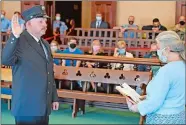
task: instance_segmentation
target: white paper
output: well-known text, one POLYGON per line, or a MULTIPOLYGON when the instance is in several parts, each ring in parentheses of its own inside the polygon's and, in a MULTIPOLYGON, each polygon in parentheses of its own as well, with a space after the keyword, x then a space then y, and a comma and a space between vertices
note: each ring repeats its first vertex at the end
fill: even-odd
POLYGON ((116 86, 116 89, 123 95, 129 96, 134 102, 138 103, 140 100, 140 95, 133 89, 128 85, 128 84, 124 83, 120 86, 116 86))

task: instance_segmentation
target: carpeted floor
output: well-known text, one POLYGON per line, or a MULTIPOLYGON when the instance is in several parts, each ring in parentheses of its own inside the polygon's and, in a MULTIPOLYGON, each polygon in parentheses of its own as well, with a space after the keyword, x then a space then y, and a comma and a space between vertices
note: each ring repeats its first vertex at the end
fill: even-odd
MULTIPOLYGON (((50 124, 138 124, 139 120, 139 114, 133 113, 126 111, 122 111, 110 110, 92 107, 86 107, 86 111, 85 115, 78 114, 78 117, 77 117, 73 119, 71 116, 72 110, 71 110, 69 105, 65 104, 61 104, 60 107, 61 108, 57 111, 53 111, 50 117, 50 124)), ((14 124, 14 119, 10 112, 7 108, 7 104, 6 104, 2 102, 1 107, 1 123, 4 124, 14 124)))

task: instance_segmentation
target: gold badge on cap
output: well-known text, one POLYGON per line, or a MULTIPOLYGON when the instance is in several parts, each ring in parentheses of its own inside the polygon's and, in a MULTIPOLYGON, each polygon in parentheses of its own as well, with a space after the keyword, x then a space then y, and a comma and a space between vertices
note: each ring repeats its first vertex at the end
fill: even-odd
POLYGON ((45 6, 42 6, 42 10, 45 10, 45 6))

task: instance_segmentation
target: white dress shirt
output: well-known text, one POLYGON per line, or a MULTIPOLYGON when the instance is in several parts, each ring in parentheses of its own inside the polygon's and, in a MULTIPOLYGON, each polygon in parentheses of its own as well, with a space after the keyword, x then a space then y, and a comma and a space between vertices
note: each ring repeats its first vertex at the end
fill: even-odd
POLYGON ((101 21, 96 21, 96 28, 99 28, 101 23, 101 21))
POLYGON ((41 45, 42 45, 46 58, 47 60, 48 58, 48 56, 47 51, 45 46, 42 42, 43 41, 39 39, 30 33, 28 32, 37 42, 39 45, 39 41, 41 41, 41 45))

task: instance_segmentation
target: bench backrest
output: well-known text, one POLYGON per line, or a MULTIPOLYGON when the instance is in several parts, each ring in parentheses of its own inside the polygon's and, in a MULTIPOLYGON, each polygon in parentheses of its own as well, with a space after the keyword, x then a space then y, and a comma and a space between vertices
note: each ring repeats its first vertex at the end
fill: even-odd
POLYGON ((125 57, 120 58, 107 56, 102 56, 82 55, 62 54, 54 54, 54 58, 60 59, 71 60, 78 60, 82 62, 83 63, 83 67, 78 67, 80 68, 75 67, 55 66, 55 77, 58 79, 73 80, 88 81, 105 83, 118 84, 125 82, 130 85, 135 85, 145 83, 143 84, 147 84, 150 81, 152 76, 151 72, 128 71, 118 70, 114 70, 110 69, 111 62, 112 63, 116 63, 131 64, 140 65, 138 64, 155 65, 162 65, 160 61, 158 59, 154 59, 134 58, 123 58, 125 57), (87 62, 101 62, 108 63, 108 69, 88 68, 84 67, 86 63, 87 62))

